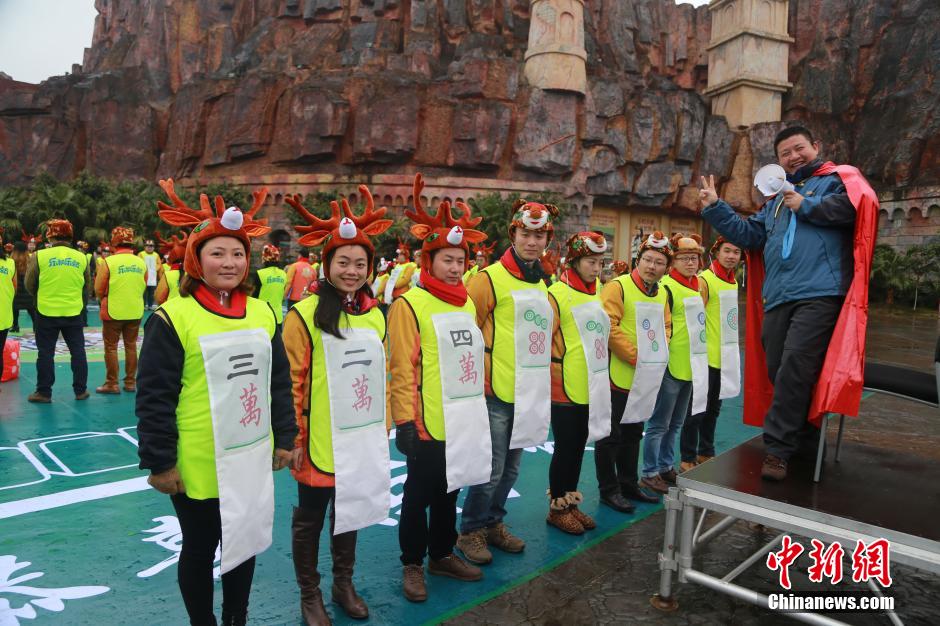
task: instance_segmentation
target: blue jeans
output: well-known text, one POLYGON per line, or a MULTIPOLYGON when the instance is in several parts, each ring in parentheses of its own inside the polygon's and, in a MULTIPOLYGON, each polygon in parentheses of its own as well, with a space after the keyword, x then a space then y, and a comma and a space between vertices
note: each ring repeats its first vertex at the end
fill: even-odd
POLYGON ((486 399, 489 416, 490 431, 492 446, 492 468, 489 483, 469 487, 465 498, 461 518, 460 533, 464 534, 494 526, 502 521, 506 514, 505 505, 510 491, 517 480, 523 449, 509 449, 513 423, 514 405, 487 395, 486 399))
POLYGON ((675 443, 676 435, 681 429, 688 410, 692 389, 692 382, 679 380, 673 377, 667 368, 660 388, 652 415, 646 426, 643 444, 643 463, 642 476, 652 477, 673 468, 675 461, 675 443))

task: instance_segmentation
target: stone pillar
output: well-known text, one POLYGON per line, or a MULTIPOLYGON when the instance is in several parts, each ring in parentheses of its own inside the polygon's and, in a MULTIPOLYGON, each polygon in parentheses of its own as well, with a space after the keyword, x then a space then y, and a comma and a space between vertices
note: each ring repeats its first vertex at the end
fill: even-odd
POLYGON ((545 90, 557 90, 572 91, 584 94, 586 90, 586 69, 585 64, 587 56, 584 46, 583 0, 532 0, 530 10, 530 27, 528 45, 525 57, 525 76, 530 85, 545 90))
POLYGON ((711 17, 711 38, 708 48, 708 86, 704 93, 711 98, 712 114, 725 116, 731 128, 781 120, 782 96, 793 85, 787 81, 789 45, 794 41, 787 33, 788 0, 711 0, 708 7, 711 17))

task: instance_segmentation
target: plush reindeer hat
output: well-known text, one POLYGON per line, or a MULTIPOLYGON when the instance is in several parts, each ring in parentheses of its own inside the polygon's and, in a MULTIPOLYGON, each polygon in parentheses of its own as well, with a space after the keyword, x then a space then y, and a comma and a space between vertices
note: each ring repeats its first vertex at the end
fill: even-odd
POLYGON ((372 267, 374 256, 374 246, 370 238, 386 231, 392 224, 391 220, 383 219, 387 211, 386 206, 375 210, 373 197, 367 186, 360 184, 359 190, 366 202, 365 212, 358 216, 354 214, 345 198, 341 199, 342 207, 335 201, 331 201, 331 218, 327 220, 320 219, 311 213, 301 204, 299 195, 285 197, 285 201, 307 222, 307 226, 295 226, 295 230, 303 234, 298 241, 302 246, 312 247, 323 244, 322 253, 324 276, 329 280, 329 262, 332 251, 339 247, 347 245, 360 245, 366 250, 368 258, 368 266, 372 267))
POLYGON ((415 177, 413 185, 414 211, 405 211, 405 216, 416 223, 409 229, 415 237, 422 241, 422 249, 421 263, 423 268, 430 269, 432 252, 444 248, 459 248, 465 251, 465 269, 469 262, 469 243, 480 243, 488 236, 475 228, 483 218, 473 218, 471 208, 463 202, 456 202, 457 207, 463 211, 461 218, 453 218, 450 202, 445 200, 440 203, 436 215, 432 216, 424 210, 421 201, 421 192, 425 186, 420 172, 415 177))
POLYGON ((549 276, 555 274, 559 264, 562 260, 562 252, 557 244, 546 249, 539 261, 544 273, 549 276))
POLYGON ((182 262, 185 256, 188 235, 184 230, 179 230, 179 236, 174 235, 168 240, 164 239, 160 233, 155 230, 154 234, 160 244, 159 253, 167 258, 168 263, 173 264, 182 262))
POLYGON ((472 246, 472 252, 474 257, 481 255, 488 259, 490 258, 495 249, 496 244, 494 243, 488 246, 484 243, 479 243, 472 246))
POLYGON ((182 227, 195 226, 188 237, 184 259, 183 268, 187 275, 195 279, 202 280, 203 274, 198 253, 204 243, 215 237, 228 236, 238 239, 244 245, 246 256, 250 254, 251 243, 250 238, 260 236, 270 232, 271 228, 267 224, 267 219, 254 220, 254 217, 261 208, 267 195, 267 189, 263 188, 252 193, 254 200, 251 208, 244 213, 238 208, 233 206, 226 209, 224 200, 220 194, 215 197, 215 212, 206 194, 200 194, 200 210, 193 210, 175 194, 173 179, 159 181, 160 185, 172 202, 172 206, 160 201, 158 214, 166 224, 182 227))
POLYGON ((411 248, 409 244, 400 238, 397 238, 396 255, 396 261, 398 254, 403 254, 408 261, 412 260, 411 259, 411 248))

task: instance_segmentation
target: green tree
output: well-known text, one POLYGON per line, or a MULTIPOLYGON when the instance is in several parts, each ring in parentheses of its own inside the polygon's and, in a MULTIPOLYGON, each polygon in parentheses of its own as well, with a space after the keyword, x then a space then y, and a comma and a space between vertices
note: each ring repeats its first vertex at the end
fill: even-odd
POLYGON ((881 243, 875 247, 872 264, 872 282, 880 290, 885 290, 887 305, 893 305, 896 297, 907 291, 911 285, 909 271, 909 265, 907 257, 899 254, 891 247, 881 243))
POLYGON ((925 245, 913 246, 906 251, 905 262, 909 269, 910 281, 914 289, 913 304, 913 310, 917 308, 919 293, 923 291, 931 296, 940 292, 940 241, 925 245))

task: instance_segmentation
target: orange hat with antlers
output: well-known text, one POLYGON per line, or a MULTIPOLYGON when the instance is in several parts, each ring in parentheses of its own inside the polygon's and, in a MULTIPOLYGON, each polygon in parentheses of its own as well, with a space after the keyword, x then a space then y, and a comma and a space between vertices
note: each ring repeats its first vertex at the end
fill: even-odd
POLYGON ((25 230, 21 230, 22 234, 21 240, 28 243, 32 242, 33 243, 38 243, 38 239, 37 235, 28 234, 25 230))
POLYGON ((584 231, 574 234, 566 243, 567 250, 566 255, 566 261, 569 266, 575 260, 584 256, 598 255, 607 252, 608 248, 607 242, 603 234, 597 231, 584 231))
POLYGON ((374 246, 370 238, 386 231, 392 224, 392 220, 383 219, 387 211, 386 206, 375 210, 373 197, 367 186, 359 184, 359 190, 366 202, 366 206, 363 214, 356 217, 345 198, 341 199, 342 207, 335 201, 331 201, 331 218, 326 220, 316 217, 301 204, 299 195, 285 197, 285 201, 307 222, 307 226, 295 226, 295 230, 303 234, 298 240, 299 245, 311 247, 323 244, 322 253, 324 277, 329 278, 329 262, 335 249, 347 245, 360 245, 367 251, 368 265, 372 267, 374 256, 374 246))
POLYGON ((512 206, 512 215, 509 228, 509 235, 512 240, 514 236, 514 229, 521 228, 534 231, 548 231, 548 236, 547 242, 551 242, 554 232, 553 219, 559 215, 559 209, 554 205, 529 202, 524 199, 517 199, 512 206))
POLYGON ((277 262, 280 258, 280 249, 276 246, 271 244, 267 244, 263 246, 261 254, 261 260, 265 263, 273 261, 277 262))
POLYGON ((465 203, 459 201, 455 204, 462 212, 461 218, 453 218, 450 202, 446 199, 440 203, 436 215, 432 216, 424 210, 421 200, 421 192, 424 187, 423 177, 419 172, 415 177, 413 185, 414 211, 405 211, 404 215, 415 223, 410 230, 415 237, 422 241, 422 252, 421 263, 423 268, 430 268, 432 251, 446 248, 460 248, 466 252, 465 265, 469 264, 469 244, 482 242, 488 237, 484 232, 474 229, 482 221, 482 217, 473 218, 471 208, 465 203))
POLYGON ((180 229, 178 238, 175 234, 168 240, 164 239, 160 233, 155 230, 154 234, 160 244, 159 252, 165 256, 170 264, 181 263, 185 256, 188 234, 184 231, 180 229))
POLYGON ((477 243, 472 246, 472 251, 474 256, 479 256, 481 255, 487 258, 490 258, 495 249, 496 244, 494 243, 488 246, 483 243, 477 243))
POLYGON ((234 206, 226 208, 224 200, 220 194, 214 198, 215 212, 206 194, 200 194, 200 210, 194 210, 184 203, 175 192, 173 179, 158 181, 161 187, 173 203, 172 207, 158 200, 158 214, 164 222, 172 226, 194 226, 187 240, 183 269, 192 278, 202 280, 203 274, 198 254, 202 244, 215 237, 226 236, 237 238, 244 246, 246 255, 250 254, 251 243, 250 238, 260 236, 270 232, 271 228, 267 224, 267 219, 254 219, 267 197, 267 187, 252 192, 253 200, 252 208, 245 212, 234 206))
POLYGON ((400 254, 404 255, 406 259, 411 260, 411 248, 409 244, 400 238, 397 238, 396 255, 400 254))

